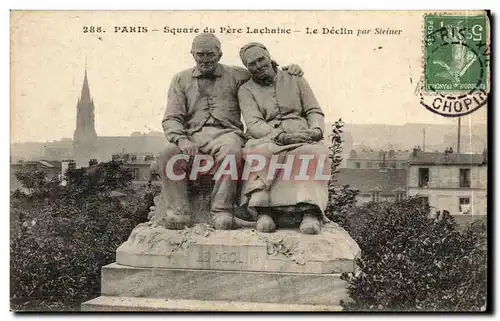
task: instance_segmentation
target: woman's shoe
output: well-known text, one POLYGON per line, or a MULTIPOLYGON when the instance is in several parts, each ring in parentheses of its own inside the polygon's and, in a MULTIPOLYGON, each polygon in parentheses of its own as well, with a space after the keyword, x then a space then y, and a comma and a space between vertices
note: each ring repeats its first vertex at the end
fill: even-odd
POLYGON ((270 233, 275 231, 276 229, 276 225, 274 221, 270 215, 265 214, 261 214, 258 218, 256 226, 257 231, 265 233, 270 233))
POLYGON ((312 214, 304 214, 304 216, 301 223, 299 228, 302 233, 307 234, 319 234, 321 230, 320 224, 319 220, 317 216, 312 214))

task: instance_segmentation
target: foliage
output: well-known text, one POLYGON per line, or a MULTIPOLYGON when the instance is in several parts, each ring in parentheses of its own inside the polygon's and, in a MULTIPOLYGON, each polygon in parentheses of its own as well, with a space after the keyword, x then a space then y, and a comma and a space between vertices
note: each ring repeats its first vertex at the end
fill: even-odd
POLYGON ((342 161, 342 151, 343 145, 342 136, 344 124, 341 118, 332 125, 331 143, 329 147, 331 164, 331 178, 328 184, 328 202, 326 210, 326 216, 336 222, 340 223, 341 225, 345 224, 346 217, 355 205, 356 203, 356 196, 358 195, 359 191, 348 185, 345 185, 339 188, 336 184, 337 183, 336 176, 339 172, 342 161))
POLYGON ((131 231, 138 223, 146 221, 153 197, 157 190, 152 185, 144 186, 138 190, 133 190, 130 185, 132 176, 129 170, 124 168, 120 162, 113 161, 96 165, 83 169, 73 169, 68 171, 66 177, 67 185, 63 186, 56 180, 46 180, 43 172, 21 170, 16 176, 26 191, 18 190, 11 195, 11 216, 15 225, 11 231, 11 300, 13 309, 20 310, 32 307, 36 309, 51 308, 59 309, 65 304, 85 301, 98 295, 100 290, 100 267, 114 261, 116 248, 127 239, 131 231), (119 200, 110 196, 112 190, 124 190, 128 196, 128 200, 119 200))
POLYGON ((458 231, 454 219, 446 210, 431 217, 429 207, 421 205, 417 198, 410 198, 401 202, 369 203, 360 208, 356 208, 348 218, 347 230, 360 246, 363 255, 358 261, 359 273, 342 274, 342 278, 348 281, 348 290, 352 301, 342 303, 345 310, 389 310, 464 311, 475 311, 484 309, 486 303, 487 261, 486 225, 481 222, 472 223, 463 233, 458 231))

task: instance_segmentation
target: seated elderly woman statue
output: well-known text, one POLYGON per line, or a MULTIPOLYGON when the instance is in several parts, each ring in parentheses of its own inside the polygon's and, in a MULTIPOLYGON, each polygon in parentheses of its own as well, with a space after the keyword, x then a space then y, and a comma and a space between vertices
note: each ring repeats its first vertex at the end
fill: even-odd
POLYGON ((310 87, 304 77, 296 77, 283 72, 277 68, 277 64, 271 57, 265 46, 258 43, 249 43, 239 51, 243 63, 253 77, 239 89, 238 96, 240 107, 247 129, 248 140, 244 149, 246 164, 265 159, 265 166, 252 166, 247 172, 248 178, 243 170, 241 203, 254 215, 257 222, 256 229, 261 232, 274 232, 277 226, 283 226, 278 222, 294 222, 298 224, 301 232, 307 234, 318 234, 321 230, 321 222, 325 220, 324 212, 326 208, 328 196, 328 181, 330 173, 330 161, 328 157, 328 149, 323 142, 324 115, 310 87))

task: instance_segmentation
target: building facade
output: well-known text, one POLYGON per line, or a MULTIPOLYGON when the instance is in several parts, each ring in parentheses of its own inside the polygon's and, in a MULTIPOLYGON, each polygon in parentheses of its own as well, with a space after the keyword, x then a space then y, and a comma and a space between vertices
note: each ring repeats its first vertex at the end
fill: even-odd
POLYGON ((385 151, 384 150, 376 151, 363 149, 359 151, 353 150, 350 152, 346 162, 346 167, 353 169, 379 169, 383 168, 396 169, 404 169, 410 153, 409 151, 397 151, 393 150, 385 151))
POLYGON ((335 187, 340 187, 347 185, 359 190, 356 200, 356 205, 360 205, 372 201, 378 202, 387 201, 397 201, 406 198, 406 182, 407 174, 405 169, 393 169, 389 168, 383 169, 371 169, 349 168, 340 168, 339 172, 336 176, 336 180, 335 187))
POLYGON ((453 215, 487 215, 487 153, 479 154, 457 154, 448 151, 443 153, 431 153, 414 150, 408 162, 408 195, 421 197, 423 203, 427 203, 435 210, 447 210, 453 215))
POLYGON ((62 162, 56 161, 38 160, 40 161, 23 161, 16 163, 10 164, 10 191, 13 191, 17 189, 22 189, 21 183, 17 179, 15 174, 22 169, 28 171, 41 171, 45 172, 47 180, 57 179, 62 180, 62 162))
POLYGON ((125 168, 129 168, 132 172, 133 177, 131 182, 136 185, 140 185, 149 182, 159 182, 159 176, 156 167, 157 155, 150 154, 128 153, 123 154, 114 154, 112 157, 113 160, 121 160, 123 163, 125 168))

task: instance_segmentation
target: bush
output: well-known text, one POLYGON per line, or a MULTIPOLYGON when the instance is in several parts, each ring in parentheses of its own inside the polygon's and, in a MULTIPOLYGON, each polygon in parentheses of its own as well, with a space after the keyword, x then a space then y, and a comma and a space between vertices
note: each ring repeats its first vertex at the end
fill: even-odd
POLYGON ((116 248, 127 239, 131 231, 137 224, 146 221, 153 197, 158 190, 151 186, 145 186, 136 192, 129 188, 131 176, 117 161, 98 165, 90 169, 68 171, 68 186, 62 186, 55 182, 45 180, 43 174, 20 172, 18 177, 25 188, 24 180, 31 180, 28 194, 17 190, 11 197, 11 216, 17 218, 17 225, 12 227, 11 238, 11 305, 14 310, 75 308, 79 303, 100 295, 100 272, 101 266, 114 262, 116 248), (126 188, 130 199, 125 202, 110 197, 111 190, 126 188), (35 183, 33 177, 38 178, 35 183))
POLYGON ((452 216, 446 210, 431 218, 429 207, 421 205, 418 199, 412 198, 400 202, 390 203, 370 203, 354 210, 347 218, 346 228, 361 248, 362 256, 358 261, 359 273, 342 274, 342 278, 348 281, 348 290, 352 301, 342 303, 345 310, 400 310, 411 311, 415 310, 438 311, 476 311, 485 309, 487 280, 487 258, 486 225, 479 222, 470 225, 464 233, 459 232, 452 216))

